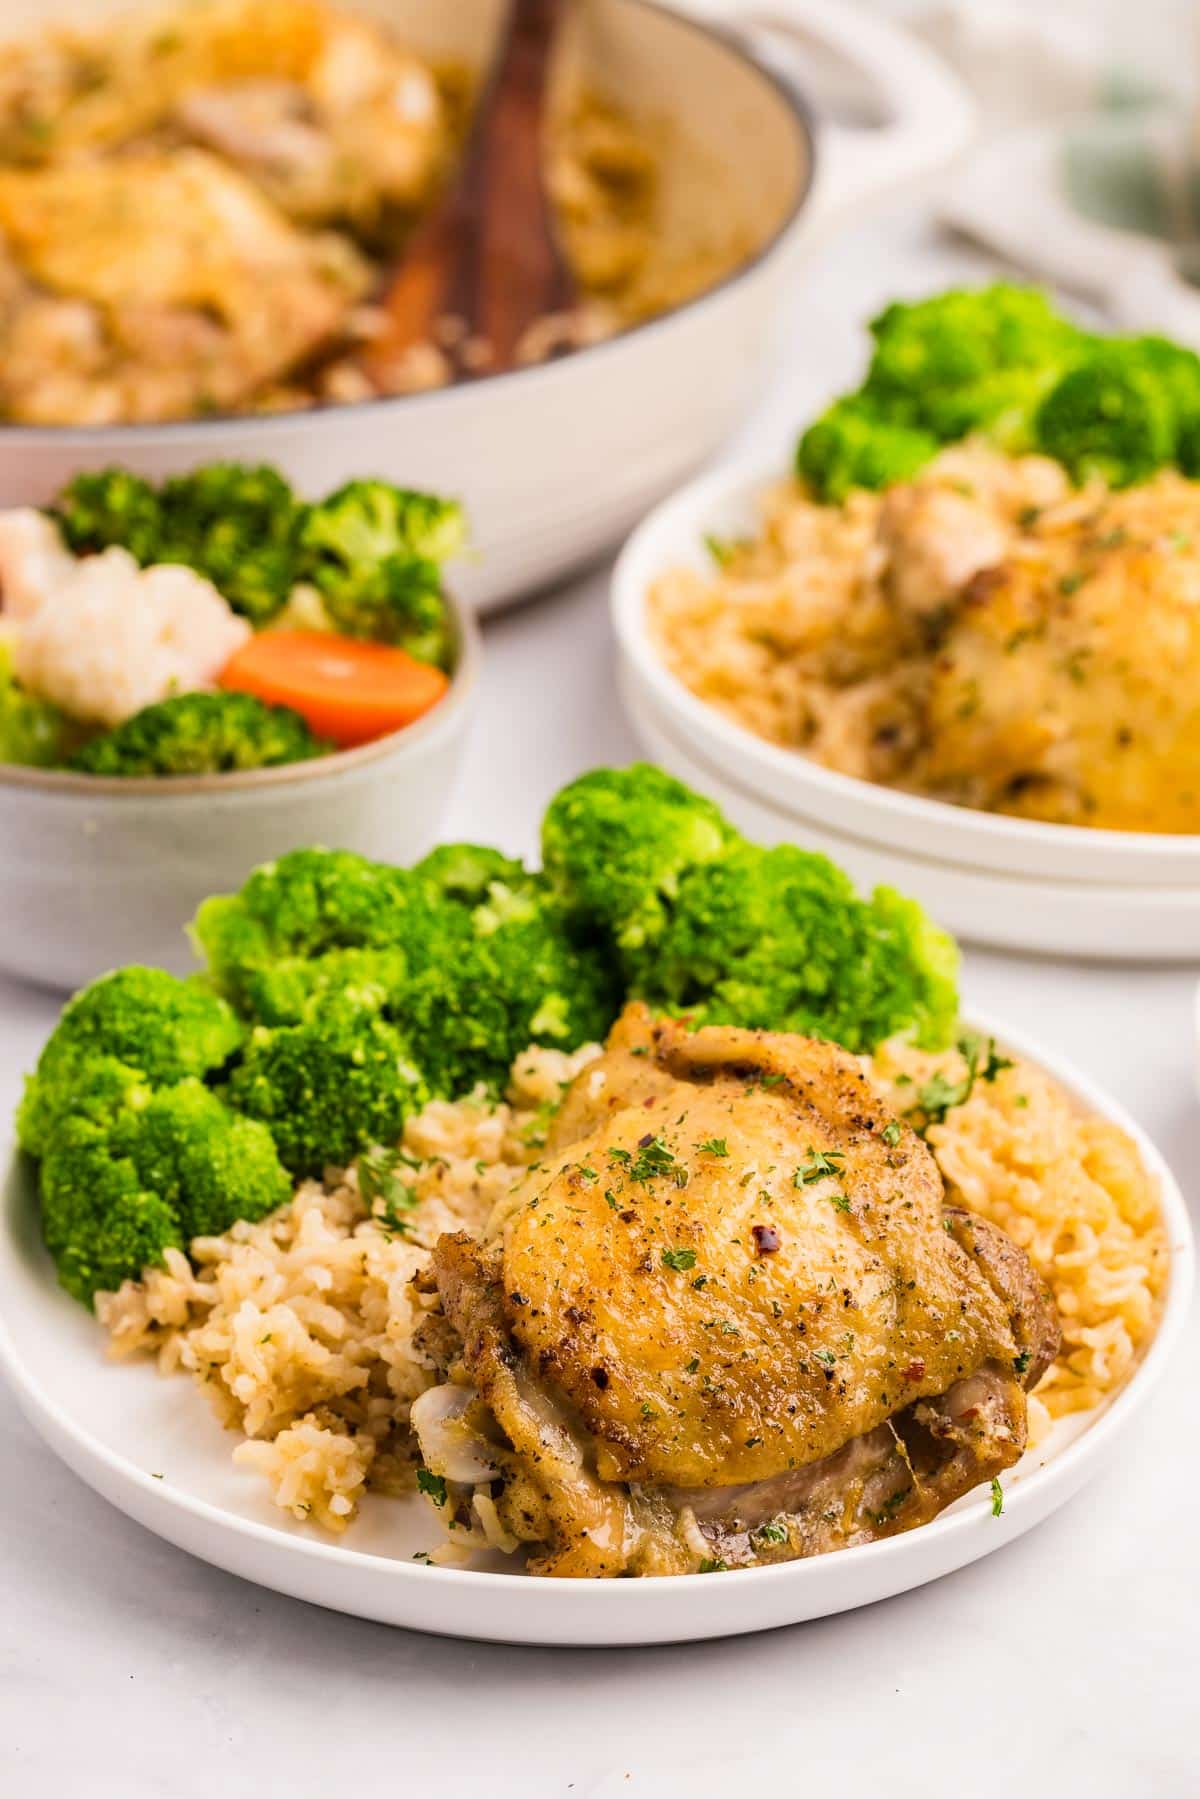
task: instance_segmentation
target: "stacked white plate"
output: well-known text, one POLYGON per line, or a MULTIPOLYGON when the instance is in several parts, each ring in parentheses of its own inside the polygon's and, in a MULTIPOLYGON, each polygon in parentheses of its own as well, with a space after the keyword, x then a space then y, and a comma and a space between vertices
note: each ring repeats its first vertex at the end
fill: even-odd
POLYGON ((781 473, 779 462, 722 469, 684 488, 650 514, 625 545, 613 577, 613 607, 623 699, 638 737, 653 760, 718 801, 741 829, 765 842, 790 841, 828 853, 865 886, 887 881, 918 898, 940 922, 967 940, 1009 948, 1105 959, 1162 960, 1200 958, 1200 835, 1142 834, 1043 824, 958 807, 898 792, 831 771, 755 736, 691 693, 662 663, 647 630, 646 598, 655 577, 676 566, 712 567, 704 536, 737 537, 756 528, 755 496, 781 473))

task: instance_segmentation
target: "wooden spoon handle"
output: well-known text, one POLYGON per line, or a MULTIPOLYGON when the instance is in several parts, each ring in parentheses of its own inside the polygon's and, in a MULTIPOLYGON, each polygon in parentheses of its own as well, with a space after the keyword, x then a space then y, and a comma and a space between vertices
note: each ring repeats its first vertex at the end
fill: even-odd
POLYGON ((544 116, 549 61, 556 34, 570 0, 513 0, 502 43, 476 112, 457 176, 413 239, 383 299, 389 322, 367 358, 368 370, 377 377, 413 346, 434 339, 438 320, 450 316, 463 322, 465 339, 477 353, 461 358, 458 372, 486 374, 512 365, 524 334, 537 319, 571 305, 575 287, 558 245, 554 221, 545 189, 544 116))
POLYGON ((490 348, 492 367, 511 367, 526 331, 542 316, 564 311, 576 299, 575 287, 559 244, 556 224, 546 189, 545 118, 550 53, 570 0, 515 0, 506 44, 497 73, 493 103, 482 121, 477 155, 472 166, 479 229, 473 263, 474 292, 466 295, 467 313, 490 348))

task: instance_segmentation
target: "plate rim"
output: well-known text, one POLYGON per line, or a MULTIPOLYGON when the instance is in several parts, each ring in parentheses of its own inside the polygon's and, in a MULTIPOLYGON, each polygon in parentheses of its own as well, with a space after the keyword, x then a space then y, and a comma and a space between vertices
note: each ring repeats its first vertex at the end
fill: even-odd
MULTIPOLYGON (((427 1597, 440 1587, 495 1596, 521 1591, 529 1575, 419 1564, 294 1534, 284 1524, 247 1518, 153 1477, 73 1418, 42 1388, 23 1357, 0 1307, 0 1369, 32 1427, 66 1466, 107 1501, 148 1529, 212 1565, 223 1566, 147 1519, 155 1514, 182 1513, 198 1524, 332 1570, 369 1568, 376 1579, 413 1583, 427 1597), (134 1488, 144 1503, 132 1514, 90 1475, 95 1468, 134 1488), (57 1444, 60 1436, 70 1441, 80 1459, 68 1461, 57 1444)), ((1125 1386, 1096 1412, 1094 1419, 1050 1461, 1035 1468, 1005 1492, 1004 1515, 1017 1522, 1016 1536, 1055 1508, 1037 1509, 1049 1486, 1066 1486, 1062 1502, 1086 1482, 1109 1442, 1149 1398, 1169 1362, 1189 1310, 1195 1274, 1195 1237, 1186 1201, 1175 1174, 1149 1134, 1123 1106, 1065 1056, 1039 1049, 1025 1033, 984 1012, 967 1010, 960 1022, 995 1037, 1002 1046, 1037 1064, 1093 1112, 1127 1132, 1160 1187, 1160 1202, 1168 1238, 1169 1274, 1164 1307, 1155 1336, 1125 1386)), ((796 1585, 833 1565, 848 1571, 903 1559, 933 1537, 942 1544, 976 1526, 975 1508, 937 1516, 927 1525, 882 1541, 854 1546, 823 1556, 724 1572, 720 1591, 744 1589, 748 1580, 759 1593, 796 1585)), ((666 1591, 705 1593, 707 1585, 675 1574, 606 1581, 537 1581, 539 1610, 577 1612, 578 1605, 649 1609, 662 1601, 666 1591)), ((20 1256, 8 1223, 0 1234, 0 1292, 6 1264, 20 1256)), ((11 1182, 23 1153, 13 1147, 7 1165, 11 1182)), ((269 1578, 258 1583, 282 1592, 269 1578)))

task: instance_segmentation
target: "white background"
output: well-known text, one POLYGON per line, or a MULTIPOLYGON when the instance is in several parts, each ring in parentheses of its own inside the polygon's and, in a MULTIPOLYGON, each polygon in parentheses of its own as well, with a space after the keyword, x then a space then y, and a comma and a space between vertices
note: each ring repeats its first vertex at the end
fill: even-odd
MULTIPOLYGON (((3 1799, 266 1799, 378 1793, 397 1799, 641 1795, 662 1799, 837 1793, 839 1799, 932 1799, 1019 1794, 1028 1799, 1179 1799, 1200 1793, 1200 1432, 1196 1423, 1200 1336, 1195 1316, 1175 1364, 1127 1446, 1125 1461, 1032 1535, 937 1585, 851 1615, 728 1643, 625 1652, 533 1651, 439 1641, 341 1617, 262 1591, 186 1558, 110 1509, 50 1457, 0 1388, 0 1789, 3 1799)), ((628 760, 635 751, 614 692, 602 572, 489 628, 482 705, 447 832, 530 851, 544 800, 566 779, 595 762, 628 760)), ((1072 966, 969 953, 965 999, 1035 1034, 1115 1091, 1156 1138, 1193 1198, 1200 1120, 1193 1088, 1192 970, 1072 966)), ((794 305, 785 354, 742 444, 779 445, 833 386, 854 379, 863 347, 857 324, 882 300, 986 272, 986 264, 940 244, 915 210, 842 240, 811 267, 794 305)), ((0 980, 0 1117, 57 1014, 54 998, 0 980)), ((181 1383, 180 1405, 202 1403, 181 1383)))

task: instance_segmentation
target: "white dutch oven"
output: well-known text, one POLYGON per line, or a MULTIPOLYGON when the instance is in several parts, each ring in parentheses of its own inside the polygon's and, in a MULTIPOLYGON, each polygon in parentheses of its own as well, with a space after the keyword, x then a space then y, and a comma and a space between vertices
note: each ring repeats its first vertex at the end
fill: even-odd
MULTIPOLYGON (((307 495, 363 473, 461 496, 468 506, 480 559, 458 584, 467 603, 482 609, 545 585, 599 554, 718 445, 734 423, 760 362, 772 314, 798 258, 832 219, 947 160, 968 136, 971 109, 958 85, 929 54, 896 28, 836 0, 789 0, 786 25, 743 31, 742 39, 644 0, 580 0, 556 75, 563 92, 580 83, 618 98, 636 116, 669 117, 712 170, 713 208, 741 223, 758 254, 713 291, 633 331, 555 363, 448 390, 280 416, 109 428, 0 428, 0 503, 45 503, 77 469, 118 464, 158 477, 213 459, 273 462, 307 495), (832 53, 875 90, 886 125, 872 130, 815 129, 790 81, 771 71, 746 46, 751 41, 774 62, 832 53)), ((384 17, 419 51, 476 60, 496 31, 502 0, 357 0, 362 10, 384 17)), ((125 9, 129 0, 5 0, 0 35, 14 36, 57 20, 93 18, 125 9)))

